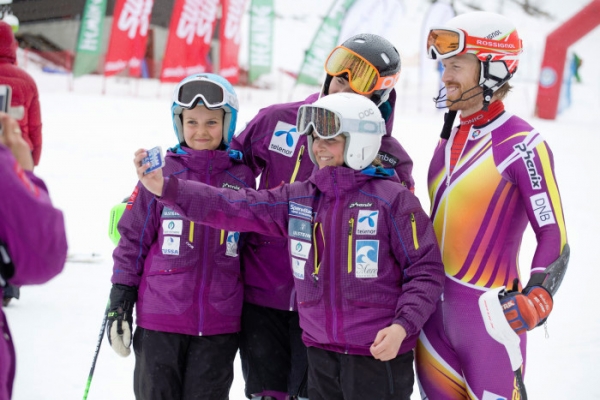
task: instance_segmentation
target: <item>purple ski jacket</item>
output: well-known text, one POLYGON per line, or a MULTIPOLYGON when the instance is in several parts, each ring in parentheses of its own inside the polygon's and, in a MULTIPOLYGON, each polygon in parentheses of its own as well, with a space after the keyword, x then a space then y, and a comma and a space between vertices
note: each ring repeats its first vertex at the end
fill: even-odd
MULTIPOLYGON (((191 335, 212 335, 239 332, 240 321, 243 298, 243 289, 238 252, 239 232, 226 231, 195 224, 171 209, 156 201, 154 196, 138 183, 118 224, 121 239, 113 254, 114 263, 112 283, 138 287, 138 300, 136 304, 136 325, 152 330, 191 335)), ((197 181, 233 192, 242 188, 254 187, 255 178, 246 166, 233 159, 224 151, 197 151, 185 148, 185 153, 181 150, 167 152, 163 173, 167 176, 176 176, 183 180, 197 181)))
MULTIPOLYGON (((261 109, 241 133, 232 140, 231 147, 244 153, 243 162, 249 166, 257 177, 260 175, 259 189, 270 189, 285 183, 307 180, 315 167, 308 154, 306 135, 299 135, 295 128, 297 112, 301 105, 314 103, 320 96, 316 93, 301 101, 274 105, 261 109)), ((284 239, 253 232, 248 234, 241 258, 244 277, 244 297, 246 302, 267 307, 284 310, 297 310, 292 273, 290 268, 281 268, 287 261, 288 247, 284 239)), ((383 137, 379 158, 386 168, 394 168, 402 183, 408 188, 413 189, 414 183, 412 176, 412 160, 397 140, 391 136, 393 125, 396 94, 394 89, 390 94, 388 106, 391 110, 386 121, 387 134, 383 137)))
POLYGON ((307 181, 284 185, 270 190, 241 190, 237 192, 211 188, 193 182, 167 178, 159 201, 190 219, 218 228, 252 231, 270 236, 287 238, 289 251, 275 268, 286 270, 292 267, 304 344, 331 351, 359 355, 370 355, 370 348, 378 331, 395 323, 402 325, 408 333, 398 352, 402 353, 413 349, 420 330, 434 309, 443 289, 444 273, 437 241, 429 218, 414 195, 399 183, 396 176, 388 177, 373 172, 374 168, 360 172, 346 167, 326 167, 315 171, 307 181))
MULTIPOLYGON (((61 211, 53 207, 45 183, 30 172, 23 171, 7 147, 0 145, 0 171, 2 195, 0 195, 0 238, 5 244, 14 266, 14 274, 8 282, 15 285, 40 284, 48 281, 62 271, 67 256, 67 243, 63 215, 61 211)), ((0 310, 0 400, 10 400, 15 373, 15 353, 11 336, 4 313, 0 310)), ((4 295, 0 284, 0 298, 4 295)))

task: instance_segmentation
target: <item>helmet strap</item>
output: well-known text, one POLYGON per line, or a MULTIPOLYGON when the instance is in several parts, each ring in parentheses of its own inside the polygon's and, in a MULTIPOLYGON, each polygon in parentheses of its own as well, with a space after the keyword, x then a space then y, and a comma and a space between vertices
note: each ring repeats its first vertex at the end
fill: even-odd
POLYGON ((451 111, 446 112, 444 116, 444 123, 440 136, 443 139, 449 139, 451 131, 452 131, 453 124, 457 114, 457 111, 453 110, 449 110, 451 111))

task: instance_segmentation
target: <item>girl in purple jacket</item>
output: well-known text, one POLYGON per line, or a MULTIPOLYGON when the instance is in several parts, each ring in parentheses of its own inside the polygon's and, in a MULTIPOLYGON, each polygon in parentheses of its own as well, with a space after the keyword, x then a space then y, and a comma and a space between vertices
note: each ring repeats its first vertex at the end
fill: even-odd
MULTIPOLYGON (((0 172, 2 193, 0 200, 0 299, 3 293, 3 288, 8 282, 15 285, 40 284, 46 282, 63 270, 67 252, 67 244, 63 214, 60 210, 53 207, 44 182, 33 174, 34 163, 29 146, 23 137, 17 122, 4 113, 0 113, 0 172)), ((0 400, 7 400, 11 398, 13 383, 15 375, 15 350, 5 316, 0 307, 0 400)))
MULTIPOLYGON (((112 348, 120 355, 127 356, 130 352, 133 306, 136 306, 136 328, 133 338, 135 357, 134 392, 137 399, 190 399, 227 400, 233 379, 233 363, 238 346, 243 292, 238 253, 239 233, 234 230, 223 230, 197 225, 172 208, 157 202, 153 194, 138 183, 118 224, 121 238, 113 254, 114 264, 107 331, 112 348)), ((175 89, 171 111, 175 130, 179 144, 168 151, 165 158, 164 175, 188 181, 196 181, 232 192, 254 185, 255 180, 249 168, 240 163, 227 149, 236 125, 238 100, 232 87, 226 79, 214 74, 197 74, 185 78, 175 89)))
POLYGON ((243 190, 232 192, 178 179, 175 175, 164 179, 160 170, 143 175, 149 164, 140 164, 147 151, 138 150, 134 160, 142 184, 157 196, 156 200, 190 219, 213 227, 259 232, 266 235, 285 237, 289 240, 289 260, 293 272, 304 343, 308 346, 308 395, 311 400, 332 399, 409 399, 414 385, 413 349, 422 326, 433 311, 443 288, 443 267, 431 223, 416 197, 400 183, 396 175, 375 162, 386 124, 375 104, 366 97, 351 93, 338 93, 321 98, 313 104, 300 107, 297 120, 297 130, 308 137, 309 158, 319 167, 307 181, 284 185, 268 190, 243 190))

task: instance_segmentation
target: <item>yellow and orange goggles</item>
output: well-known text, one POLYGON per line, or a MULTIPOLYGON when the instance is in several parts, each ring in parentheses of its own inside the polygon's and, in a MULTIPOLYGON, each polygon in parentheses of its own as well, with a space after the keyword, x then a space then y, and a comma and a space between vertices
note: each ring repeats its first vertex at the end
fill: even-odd
POLYGON ((466 52, 471 49, 477 53, 481 52, 488 53, 512 53, 519 54, 521 51, 521 41, 517 35, 511 35, 503 41, 495 40, 467 35, 462 29, 446 28, 432 28, 429 32, 427 40, 427 53, 430 58, 435 59, 443 59, 455 56, 466 52))
POLYGON ((371 63, 355 52, 343 46, 338 46, 330 54, 325 63, 325 69, 327 73, 332 76, 338 76, 347 73, 350 86, 354 92, 365 95, 370 94, 377 90, 388 89, 393 87, 399 79, 400 72, 393 75, 381 77, 376 67, 371 63))

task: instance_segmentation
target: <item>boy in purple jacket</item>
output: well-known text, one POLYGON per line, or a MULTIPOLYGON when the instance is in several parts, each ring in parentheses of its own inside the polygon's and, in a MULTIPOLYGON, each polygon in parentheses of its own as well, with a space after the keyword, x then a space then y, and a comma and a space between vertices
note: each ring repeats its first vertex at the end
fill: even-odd
POLYGON ((434 309, 443 289, 444 274, 437 242, 430 220, 413 194, 401 184, 392 169, 386 169, 376 159, 386 124, 375 104, 366 97, 351 93, 338 93, 320 99, 313 104, 300 107, 297 119, 297 131, 308 136, 308 151, 310 158, 318 167, 307 181, 284 185, 268 190, 243 190, 232 192, 170 177, 165 179, 159 170, 143 175, 149 165, 140 163, 147 151, 138 149, 134 160, 142 185, 158 196, 156 200, 191 219, 213 227, 257 232, 269 236, 286 238, 290 251, 278 268, 291 269, 297 294, 302 339, 308 350, 308 397, 312 400, 409 399, 414 385, 413 350, 420 330, 434 309))
MULTIPOLYGON (((271 189, 281 184, 307 180, 315 166, 305 154, 309 151, 306 136, 300 135, 295 126, 297 113, 300 106, 313 103, 320 97, 339 92, 355 92, 370 98, 382 113, 386 123, 386 131, 377 157, 384 166, 394 168, 403 185, 413 190, 412 160, 396 139, 391 136, 393 125, 396 93, 393 87, 400 75, 400 57, 396 48, 384 38, 374 34, 359 34, 350 38, 332 51, 325 66, 327 75, 320 93, 316 93, 302 101, 273 105, 262 109, 241 133, 232 139, 232 147, 243 152, 245 162, 260 179, 259 189, 271 189)), ((242 269, 244 276, 244 302, 240 340, 240 353, 246 386, 245 391, 248 398, 285 400, 287 394, 289 399, 306 398, 306 349, 301 340, 293 276, 285 261, 289 250, 285 239, 251 232, 241 255, 242 269)))
MULTIPOLYGON (((156 201, 153 195, 138 183, 118 224, 121 238, 113 254, 114 264, 107 331, 112 348, 120 355, 127 356, 130 352, 133 306, 136 305, 136 328, 133 338, 135 355, 134 392, 137 399, 188 399, 227 400, 233 379, 233 364, 238 347, 243 291, 238 253, 239 233, 233 230, 223 230, 197 225, 174 210, 156 201)), ((175 89, 171 111, 178 144, 167 152, 163 174, 234 191, 254 186, 255 180, 250 170, 240 162, 226 148, 235 130, 238 108, 238 98, 227 80, 217 75, 204 73, 186 77, 175 89)))
MULTIPOLYGON (((15 285, 38 284, 46 282, 62 271, 67 256, 67 243, 63 215, 61 211, 53 207, 44 182, 32 174, 34 163, 28 144, 23 138, 17 122, 4 113, 0 113, 0 172, 2 192, 0 199, 0 271, 0 298, 3 293, 2 287, 8 282, 15 285)), ((5 316, 0 307, 0 400, 7 400, 11 398, 13 384, 15 373, 15 352, 5 316)))

